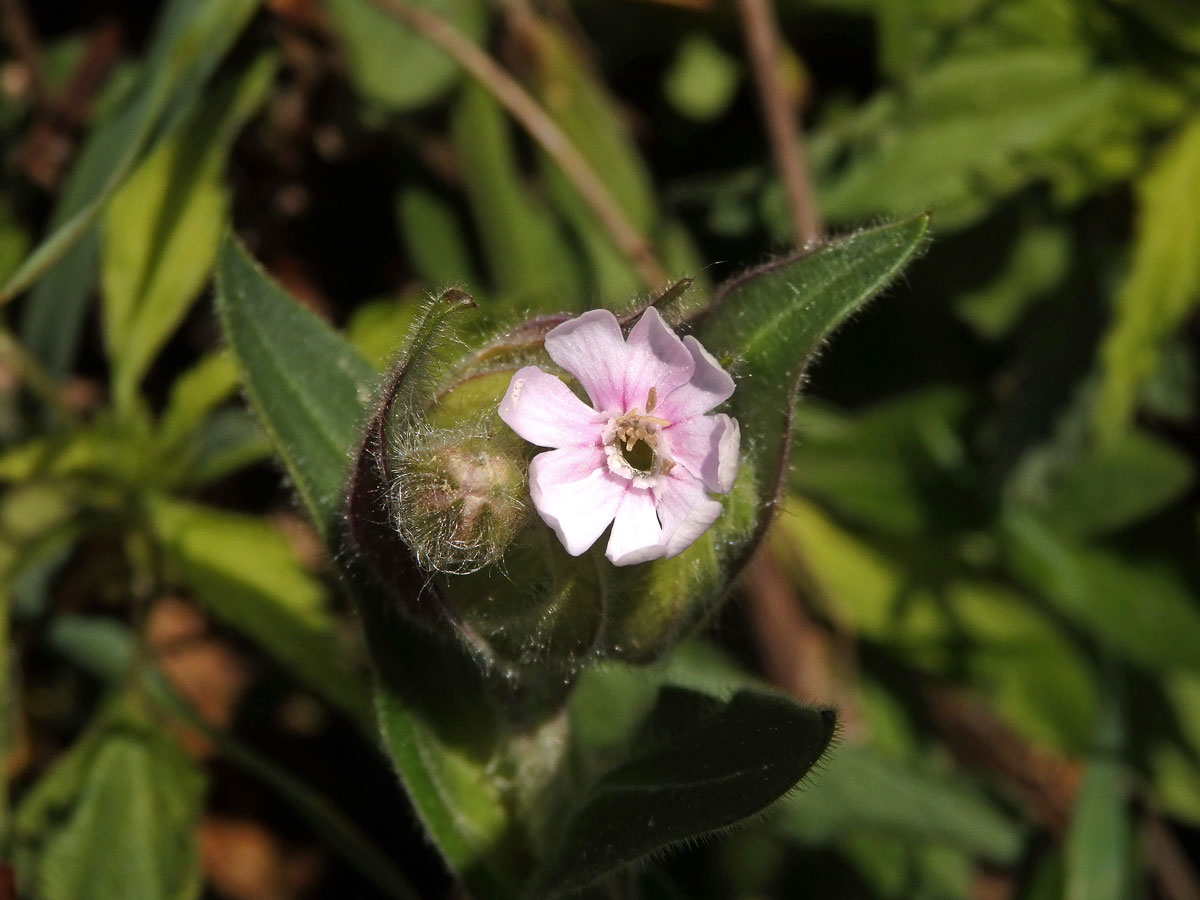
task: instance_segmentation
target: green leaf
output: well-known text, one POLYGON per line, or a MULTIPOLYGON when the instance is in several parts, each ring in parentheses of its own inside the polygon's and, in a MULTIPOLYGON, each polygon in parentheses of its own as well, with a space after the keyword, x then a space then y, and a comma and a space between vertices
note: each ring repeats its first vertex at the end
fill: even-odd
POLYGON ((799 405, 795 415, 795 446, 791 454, 793 466, 788 485, 796 493, 815 497, 840 515, 877 531, 916 536, 932 526, 935 513, 930 500, 939 486, 944 487, 947 471, 966 456, 958 431, 968 407, 968 394, 954 388, 940 386, 900 397, 850 415, 808 401, 799 405))
POLYGON ((1027 485, 1018 480, 1011 482, 1014 500, 1038 515, 1059 532, 1074 537, 1098 536, 1136 522, 1182 496, 1193 479, 1192 463, 1188 457, 1168 444, 1141 431, 1130 430, 1114 435, 1110 441, 1077 457, 1071 456, 1064 461, 1047 460, 1057 471, 1044 478, 1031 476, 1027 485))
MULTIPOLYGON (((462 224, 452 205, 438 195, 420 186, 404 188, 398 195, 396 205, 396 220, 399 232, 407 247, 415 271, 427 287, 437 290, 454 285, 480 285, 462 224)), ((468 189, 476 179, 476 166, 464 165, 464 176, 468 189)), ((491 230, 483 229, 483 237, 486 242, 493 237, 491 230)))
MULTIPOLYGON (((146 691, 154 700, 211 739, 225 758, 277 792, 343 857, 390 896, 404 900, 416 896, 404 875, 357 827, 347 816, 327 799, 271 759, 262 755, 230 733, 215 729, 150 666, 145 665, 141 674, 146 691)), ((50 646, 94 676, 113 685, 121 684, 129 675, 136 658, 136 640, 129 628, 115 620, 73 615, 60 615, 51 622, 47 635, 50 646)))
POLYGON ((101 282, 103 293, 104 333, 112 371, 114 401, 118 409, 129 409, 134 400, 138 384, 169 335, 173 332, 208 278, 224 224, 228 199, 221 177, 231 144, 247 120, 263 104, 276 72, 274 60, 264 56, 237 79, 226 79, 183 125, 155 147, 110 199, 102 224, 101 282))
MULTIPOLYGON (((367 0, 330 0, 325 6, 348 62, 352 79, 359 90, 366 98, 390 110, 406 110, 421 107, 435 100, 461 77, 459 66, 436 46, 367 0)), ((444 18, 458 30, 475 40, 481 40, 487 28, 486 5, 475 0, 417 0, 416 4, 444 18)))
POLYGON ((232 395, 237 390, 237 371, 233 358, 226 350, 222 349, 202 358, 174 380, 167 403, 159 420, 157 431, 158 438, 165 447, 171 448, 176 446, 198 428, 215 407, 232 395))
POLYGON ((954 303, 956 314, 984 338, 996 340, 1007 335, 1031 307, 1053 290, 1065 276, 1071 256, 1071 234, 1059 224, 1032 222, 1021 228, 998 276, 984 286, 958 296, 954 303))
POLYGON ((1010 587, 948 575, 948 553, 937 546, 916 549, 916 553, 934 554, 936 568, 927 573, 909 544, 898 549, 886 542, 869 543, 843 529, 812 504, 789 495, 782 514, 772 527, 771 545, 780 560, 792 562, 799 547, 802 556, 796 579, 821 603, 822 611, 847 631, 887 648, 887 652, 926 672, 963 682, 986 693, 996 713, 1028 739, 1074 753, 1086 748, 1093 732, 1096 706, 1095 686, 1086 659, 1057 623, 1010 587))
POLYGON ((807 783, 803 792, 792 795, 781 803, 775 826, 781 834, 807 845, 821 845, 839 838, 867 834, 891 836, 907 842, 945 845, 997 863, 1014 862, 1023 847, 1022 829, 962 778, 921 768, 863 746, 847 745, 832 751, 822 770, 807 783))
POLYGON ((343 510, 351 450, 357 442, 376 377, 375 371, 346 343, 275 284, 247 254, 231 234, 226 236, 219 253, 217 267, 217 303, 223 330, 241 373, 241 380, 319 532, 327 537, 334 532, 343 510))
POLYGON ((176 742, 127 705, 104 713, 102 722, 72 748, 28 794, 16 815, 14 861, 21 880, 22 894, 46 900, 105 900, 118 897, 134 900, 192 900, 201 896, 202 882, 194 836, 204 792, 204 779, 176 742))
POLYGON ((49 234, 0 290, 0 303, 20 293, 62 258, 62 264, 49 286, 30 300, 23 333, 30 350, 57 370, 71 350, 94 267, 96 248, 91 228, 103 205, 129 174, 161 125, 184 116, 201 93, 201 88, 259 4, 259 0, 217 0, 197 5, 187 0, 175 0, 162 12, 151 41, 141 85, 120 112, 92 135, 71 174, 51 221, 49 234))
POLYGON ((147 504, 148 519, 167 560, 203 607, 253 639, 296 678, 368 732, 369 713, 365 687, 344 664, 324 587, 301 568, 283 537, 260 519, 163 497, 150 499, 147 504))
POLYGON ((743 457, 756 474, 760 523, 763 528, 779 495, 786 470, 795 398, 805 369, 812 356, 835 329, 889 283, 922 248, 928 230, 928 217, 923 216, 890 225, 866 230, 806 254, 785 259, 745 274, 722 287, 710 312, 702 317, 696 329, 700 342, 719 359, 731 359, 738 386, 729 404, 745 438, 743 457))
MULTIPOLYGON (((425 828, 453 871, 480 898, 515 898, 527 855, 493 772, 500 722, 484 690, 479 669, 461 646, 418 629, 386 605, 362 566, 347 558, 348 580, 353 585, 363 629, 376 670, 376 707, 387 750, 425 828)), ((297 305, 255 265, 231 237, 226 239, 218 259, 218 301, 225 333, 257 411, 316 522, 331 542, 338 541, 349 445, 358 439, 375 372, 334 331, 297 305)), ((411 566, 411 561, 397 558, 396 567, 411 566)))
MULTIPOLYGON (((484 88, 472 82, 464 87, 452 111, 452 135, 463 169, 464 184, 495 290, 506 297, 514 308, 551 312, 578 311, 582 295, 582 280, 576 268, 575 253, 566 241, 554 214, 527 189, 519 167, 511 133, 503 110, 484 88)), ((456 277, 460 280, 469 273, 461 271, 456 277)))
POLYGON ((1014 572, 1070 620, 1116 652, 1154 672, 1175 669, 1200 669, 1200 611, 1183 577, 1161 562, 1130 560, 1110 551, 1083 546, 1057 533, 1032 516, 1013 513, 1004 521, 1014 572))
POLYGON ((1101 727, 1098 744, 1088 763, 1076 800, 1065 848, 1065 900, 1126 900, 1137 895, 1132 892, 1131 851, 1133 838, 1122 757, 1123 729, 1120 712, 1115 700, 1110 700, 1101 727))
POLYGON ((761 811, 793 787, 819 759, 831 739, 835 723, 833 711, 804 708, 778 695, 741 690, 726 702, 680 688, 666 688, 661 693, 633 757, 600 779, 590 790, 565 825, 561 844, 537 882, 540 896, 567 896, 672 846, 719 831, 761 811))
POLYGON ((901 89, 880 92, 852 116, 815 131, 811 148, 825 214, 835 221, 853 221, 874 215, 907 215, 923 209, 934 209, 941 227, 961 227, 990 209, 993 201, 1040 177, 1053 177, 1061 193, 1072 198, 1090 192, 1095 185, 1126 177, 1137 168, 1144 130, 1153 123, 1177 117, 1183 100, 1127 70, 1095 68, 1082 48, 1023 46, 960 53, 919 74, 901 89))
MULTIPOLYGON (((653 242, 661 237, 661 215, 651 175, 608 88, 585 63, 573 41, 551 21, 530 19, 522 31, 532 63, 528 79, 532 93, 583 155, 634 227, 653 242)), ((572 229, 592 270, 591 305, 621 310, 627 309, 629 297, 645 287, 638 273, 597 220, 594 212, 554 162, 539 152, 540 167, 548 197, 572 229)))
POLYGON ((1158 368, 1164 344, 1176 333, 1200 298, 1200 212, 1190 198, 1200 195, 1200 118, 1193 118, 1169 143, 1138 182, 1139 223, 1130 271, 1116 298, 1115 318, 1101 348, 1102 381, 1094 412, 1094 423, 1100 438, 1110 440, 1129 423, 1137 405, 1139 392, 1158 368))

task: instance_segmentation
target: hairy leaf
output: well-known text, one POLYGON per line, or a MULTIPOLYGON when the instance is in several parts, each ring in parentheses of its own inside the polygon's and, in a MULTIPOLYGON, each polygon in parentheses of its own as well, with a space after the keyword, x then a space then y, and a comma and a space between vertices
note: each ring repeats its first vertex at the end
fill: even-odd
POLYGON ((805 708, 777 695, 741 690, 726 703, 682 688, 665 688, 645 724, 645 733, 632 757, 596 782, 565 825, 561 844, 539 879, 539 895, 553 897, 571 894, 671 846, 723 829, 760 811, 792 788, 821 756, 833 734, 835 719, 832 711, 805 708))
POLYGON ((795 398, 805 369, 815 352, 836 328, 886 286, 923 247, 929 220, 923 216, 890 225, 863 231, 806 254, 787 258, 738 277, 720 289, 711 311, 700 320, 695 331, 702 344, 719 359, 728 358, 739 385, 729 404, 747 439, 743 456, 757 476, 760 530, 764 528, 780 492, 786 467, 795 398))
MULTIPOLYGON (((424 826, 452 869, 478 897, 493 898, 515 897, 524 857, 517 831, 490 768, 496 749, 498 723, 475 664, 459 645, 418 629, 389 607, 362 563, 345 560, 376 672, 376 709, 387 750, 424 826)), ((318 526, 332 544, 339 542, 350 443, 358 439, 374 375, 369 365, 329 327, 303 310, 258 268, 232 238, 227 238, 218 260, 218 301, 224 329, 255 407, 318 526)), ((411 586, 419 592, 424 579, 404 556, 397 556, 394 564, 411 575, 411 586)))
POLYGON ((343 508, 351 452, 377 375, 360 355, 273 282, 229 234, 223 242, 217 262, 217 303, 225 335, 241 372, 242 382, 318 530, 325 536, 334 533, 343 508))

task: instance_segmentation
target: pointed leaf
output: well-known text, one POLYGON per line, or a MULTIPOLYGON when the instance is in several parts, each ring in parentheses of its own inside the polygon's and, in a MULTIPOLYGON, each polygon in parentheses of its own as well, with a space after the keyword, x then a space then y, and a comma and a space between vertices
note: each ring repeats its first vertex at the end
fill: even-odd
POLYGON ((175 120, 184 115, 199 95, 202 86, 259 4, 259 0, 216 0, 201 4, 177 0, 165 8, 151 42, 142 85, 119 115, 93 135, 73 172, 48 235, 0 290, 0 302, 18 294, 36 280, 87 233, 103 205, 135 165, 163 119, 175 120))
POLYGON ((701 343, 720 359, 731 358, 738 386, 730 402, 731 412, 738 419, 746 448, 743 454, 756 476, 762 530, 778 497, 786 469, 795 397, 807 364, 828 336, 895 277, 923 246, 930 221, 922 216, 858 233, 809 253, 781 260, 745 274, 722 287, 711 310, 699 321, 696 331, 701 343))
MULTIPOLYGON (((386 748, 422 822, 452 870, 481 898, 515 898, 525 853, 491 769, 498 738, 496 712, 485 694, 478 668, 462 647, 416 628, 387 606, 362 565, 347 557, 347 582, 352 584, 377 677, 376 706, 386 748)), ((218 304, 225 333, 255 408, 298 487, 313 518, 331 543, 338 543, 350 445, 359 439, 375 372, 337 333, 300 307, 257 266, 230 236, 218 257, 218 304)), ((411 560, 397 558, 396 566, 411 566, 411 560)), ((421 576, 413 572, 414 584, 422 584, 421 576)))
POLYGON ((1176 333, 1200 299, 1200 211, 1191 199, 1200 194, 1200 118, 1194 118, 1167 147, 1138 183, 1139 222, 1130 271, 1116 298, 1115 318, 1101 348, 1102 381, 1094 412, 1094 423, 1101 437, 1110 440, 1128 424, 1136 408, 1140 390, 1158 367, 1164 344, 1176 333))
POLYGON ((836 722, 832 711, 805 708, 777 695, 741 690, 726 702, 680 688, 665 688, 647 722, 641 751, 604 777, 589 792, 565 827, 561 845, 541 878, 541 893, 549 897, 563 896, 579 890, 667 848, 722 829, 755 814, 787 792, 807 773, 827 747, 836 722))
POLYGON ((343 509, 351 450, 356 441, 377 373, 337 335, 285 293, 248 255, 232 236, 226 237, 220 250, 217 266, 217 304, 224 332, 237 361, 247 393, 275 445, 313 521, 324 536, 332 533, 343 509))
POLYGON ((138 383, 164 343, 178 325, 209 276, 221 236, 228 200, 222 177, 230 146, 248 118, 261 106, 274 79, 275 62, 264 56, 237 77, 221 80, 203 105, 179 128, 153 150, 112 197, 103 219, 101 271, 105 338, 112 370, 114 400, 119 409, 131 405, 138 383))

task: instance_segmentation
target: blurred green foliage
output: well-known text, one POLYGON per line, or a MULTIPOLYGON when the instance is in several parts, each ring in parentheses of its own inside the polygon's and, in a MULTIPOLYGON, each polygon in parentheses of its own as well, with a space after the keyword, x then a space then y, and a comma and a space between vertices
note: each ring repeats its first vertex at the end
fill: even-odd
MULTIPOLYGON (((91 17, 30 2, 50 108, 18 77, 0 79, 5 198, 0 205, 0 595, 8 603, 3 738, 10 780, 2 846, 29 898, 222 896, 196 854, 196 831, 228 776, 176 738, 196 704, 164 689, 151 626, 164 598, 183 598, 212 620, 211 631, 255 664, 229 722, 206 727, 219 755, 287 811, 262 816, 269 828, 299 812, 305 841, 333 860, 306 896, 440 896, 448 878, 421 835, 397 835, 399 793, 356 799, 349 783, 364 772, 424 773, 417 813, 450 866, 480 896, 509 894, 556 819, 531 838, 511 824, 563 801, 531 794, 532 767, 560 766, 591 788, 580 820, 611 828, 605 798, 694 761, 688 730, 740 715, 757 727, 739 692, 778 675, 752 624, 759 591, 752 580, 711 629, 648 670, 612 663, 583 672, 560 726, 574 734, 564 761, 504 742, 471 663, 379 608, 349 609, 330 561, 304 552, 292 511, 307 507, 322 537, 337 538, 355 430, 378 373, 399 350, 425 296, 455 284, 471 291, 490 325, 601 306, 624 312, 648 289, 562 172, 450 58, 366 0, 295 3, 174 0, 122 7, 126 41, 78 112, 63 109, 73 75, 102 49, 91 17), (227 303, 242 345, 223 348, 209 296, 222 233, 231 225, 290 292, 263 293, 261 272, 225 261, 222 291, 296 312, 227 303), (292 725, 278 728, 330 762, 304 771, 251 744, 259 721, 284 721, 297 694, 320 709, 321 750, 292 725), (72 114, 61 176, 39 180, 28 156, 38 130, 72 114), (247 399, 262 412, 262 385, 291 398, 267 435, 242 400, 234 355, 257 366, 247 399), (718 697, 704 709, 655 706, 664 685, 718 697), (371 718, 372 658, 384 753, 371 718), (645 743, 656 721, 679 742, 645 743)), ((957 898, 999 882, 1010 897, 1145 897, 1167 841, 1195 851, 1200 827, 1200 526, 1197 501, 1200 231, 1200 8, 1171 0, 778 0, 786 84, 800 99, 820 212, 833 235, 930 211, 933 237, 919 260, 812 365, 792 429, 784 499, 767 539, 789 602, 804 616, 825 652, 826 685, 805 698, 838 706, 843 734, 805 785, 738 830, 623 876, 619 896, 957 898)), ((792 223, 771 158, 733 4, 614 0, 485 3, 421 0, 506 65, 581 151, 673 277, 697 277, 686 303, 706 304, 715 282, 792 245, 792 223)), ((652 830, 607 841, 596 872, 656 849, 652 830)), ((555 833, 565 846, 556 886, 587 873, 577 832, 555 833)), ((761 331, 763 347, 804 330, 794 321, 761 331)), ((716 322, 710 339, 735 341, 738 322, 716 322)), ((3 73, 26 73, 31 62, 10 49, 3 73)), ((746 420, 742 435, 752 453, 770 452, 746 420)), ((797 372, 775 373, 782 404, 797 372)))

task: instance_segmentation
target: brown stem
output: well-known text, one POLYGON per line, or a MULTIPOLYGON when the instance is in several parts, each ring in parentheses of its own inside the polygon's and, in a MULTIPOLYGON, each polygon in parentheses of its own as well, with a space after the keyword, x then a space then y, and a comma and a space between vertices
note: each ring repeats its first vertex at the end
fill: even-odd
POLYGON ((801 700, 826 704, 834 702, 831 650, 828 640, 804 609, 785 571, 765 548, 747 566, 743 583, 750 597, 747 610, 758 647, 762 654, 764 671, 769 681, 801 700))
POLYGON ((771 0, 737 0, 748 53, 774 158, 783 182, 797 239, 805 247, 821 240, 821 225, 812 184, 808 175, 807 156, 798 122, 798 110, 785 89, 780 76, 781 47, 777 21, 771 0))
POLYGON ((669 280, 665 270, 647 239, 638 231, 579 150, 529 93, 498 63, 443 18, 405 0, 370 0, 380 9, 404 23, 438 46, 461 66, 508 111, 555 162, 595 214, 613 241, 636 269, 648 288, 657 289, 669 280))
POLYGON ((1167 900, 1200 900, 1200 875, 1168 825, 1156 813, 1149 813, 1143 823, 1143 834, 1148 861, 1162 895, 1167 900))
POLYGON ((966 765, 991 773, 1029 809, 1038 821, 1057 837, 1063 835, 1069 825, 1083 770, 1078 762, 1030 744, 984 707, 968 700, 956 690, 932 687, 926 691, 927 708, 952 754, 966 765))

